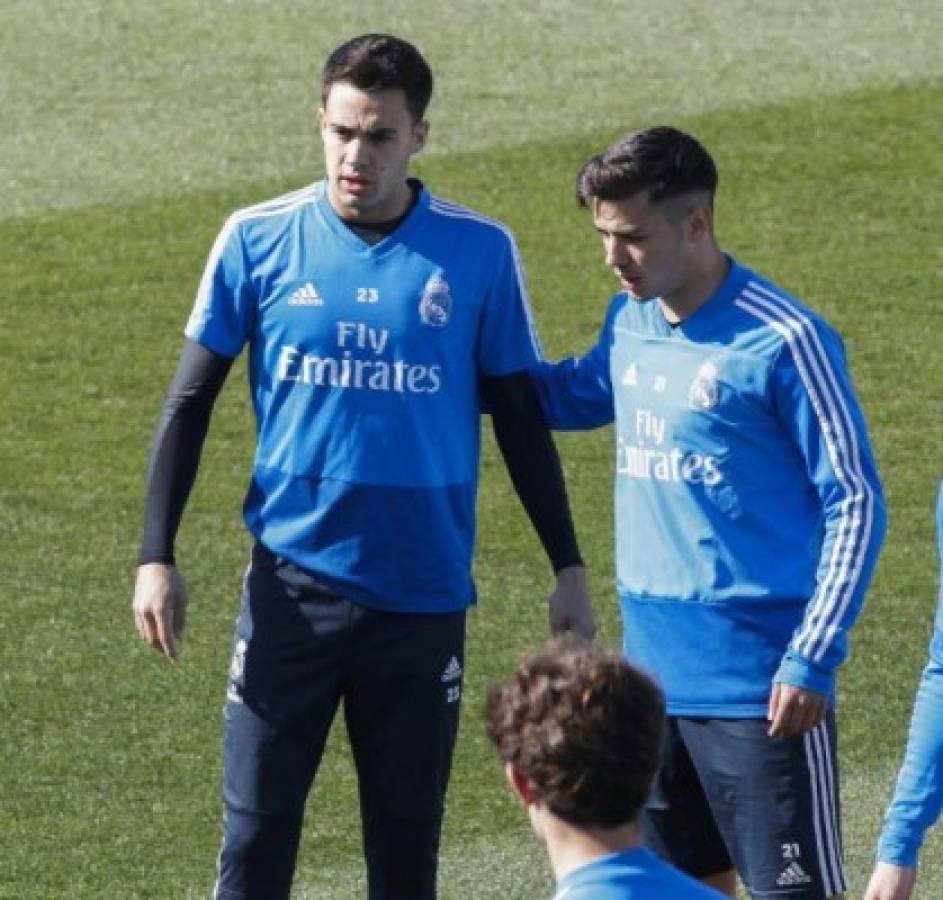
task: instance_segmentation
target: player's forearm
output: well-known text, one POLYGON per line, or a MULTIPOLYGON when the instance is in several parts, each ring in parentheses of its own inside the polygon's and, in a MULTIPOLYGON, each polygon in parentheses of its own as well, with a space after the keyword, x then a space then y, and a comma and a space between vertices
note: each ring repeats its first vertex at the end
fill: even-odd
POLYGON ((144 524, 138 564, 153 562, 174 563, 174 541, 185 506, 197 474, 203 444, 207 433, 213 406, 231 365, 232 361, 212 353, 191 340, 185 348, 166 398, 164 408, 152 445, 148 471, 144 524))
POLYGON ((174 542, 184 508, 196 476, 202 447, 208 427, 209 416, 203 413, 171 411, 166 408, 154 438, 149 469, 143 531, 138 560, 139 564, 154 562, 174 563, 174 542))
POLYGON ((614 418, 614 409, 608 370, 608 356, 598 347, 582 358, 568 358, 555 362, 543 361, 529 372, 538 398, 543 419, 549 427, 558 430, 587 430, 610 424, 614 418))
POLYGON ((496 439, 515 489, 555 571, 583 565, 571 516, 560 460, 551 436, 543 422, 536 394, 526 372, 489 380, 488 393, 496 439))
POLYGON ((855 497, 835 490, 835 497, 845 497, 847 502, 836 502, 826 510, 826 534, 823 540, 815 592, 808 604, 803 621, 793 638, 775 680, 796 685, 826 695, 833 693, 836 671, 846 658, 849 632, 858 618, 882 545, 886 529, 886 513, 881 485, 876 475, 861 482, 855 497))
POLYGON ((555 573, 577 566, 583 566, 568 501, 560 460, 549 432, 545 431, 539 437, 535 435, 530 448, 513 460, 513 453, 504 455, 515 489, 542 544, 555 573))

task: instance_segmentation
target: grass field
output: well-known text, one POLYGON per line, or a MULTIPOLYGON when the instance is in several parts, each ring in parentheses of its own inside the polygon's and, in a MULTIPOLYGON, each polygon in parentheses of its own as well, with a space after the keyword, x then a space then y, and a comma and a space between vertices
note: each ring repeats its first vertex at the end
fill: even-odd
MULTIPOLYGON (((592 230, 572 199, 572 177, 582 161, 626 128, 670 120, 702 136, 722 169, 717 218, 724 247, 808 301, 842 330, 885 480, 891 512, 887 543, 840 685, 840 717, 846 845, 853 897, 863 890, 929 634, 936 581, 931 515, 943 444, 943 354, 939 350, 942 198, 939 185, 943 98, 943 15, 932 2, 746 3, 587 4, 478 2, 457 5, 363 2, 348 11, 320 3, 76 0, 60 3, 0 3, 0 242, 2 390, 0 461, 0 898, 197 898, 210 892, 219 835, 219 727, 232 621, 248 544, 238 516, 253 445, 242 371, 234 373, 220 401, 178 545, 193 604, 183 664, 171 669, 133 635, 129 607, 148 445, 205 255, 227 212, 314 179, 321 167, 310 129, 315 75, 325 52, 353 32, 392 29, 425 48, 438 78, 431 147, 416 169, 435 191, 509 221, 519 237, 545 346, 553 356, 583 349, 592 340, 614 283, 592 230)), ((465 704, 443 848, 443 898, 540 898, 550 893, 549 870, 506 790, 481 730, 484 691, 546 634, 548 573, 489 438, 483 463, 477 572, 481 604, 471 616, 465 704)), ((349 898, 363 894, 354 777, 340 731, 333 736, 312 797, 297 881, 299 898, 349 898)), ((606 645, 619 642, 611 586, 611 433, 604 431, 559 439, 606 645)), ((943 842, 930 838, 917 896, 943 898, 943 842)))

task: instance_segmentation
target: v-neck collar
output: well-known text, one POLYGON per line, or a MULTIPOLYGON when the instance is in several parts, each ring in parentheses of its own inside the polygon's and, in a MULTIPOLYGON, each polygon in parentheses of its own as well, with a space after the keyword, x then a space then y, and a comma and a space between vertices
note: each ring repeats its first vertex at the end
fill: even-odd
POLYGON ((355 232, 335 211, 329 200, 326 182, 318 203, 322 216, 335 237, 351 251, 365 258, 377 258, 395 250, 414 229, 423 216, 429 204, 429 194, 422 182, 416 179, 409 179, 409 183, 418 189, 418 195, 413 204, 411 209, 395 229, 376 243, 371 244, 355 232))

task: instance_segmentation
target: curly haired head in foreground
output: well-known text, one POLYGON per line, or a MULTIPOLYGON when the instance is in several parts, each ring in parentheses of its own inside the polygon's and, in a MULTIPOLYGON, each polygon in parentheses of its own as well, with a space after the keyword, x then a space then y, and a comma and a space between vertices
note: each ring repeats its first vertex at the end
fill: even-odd
POLYGON ((664 698, 654 682, 616 653, 603 651, 571 638, 549 642, 544 649, 522 662, 507 685, 492 688, 486 704, 486 729, 515 785, 523 784, 528 803, 541 804, 569 825, 614 828, 635 821, 646 799, 657 770, 664 723, 664 698))

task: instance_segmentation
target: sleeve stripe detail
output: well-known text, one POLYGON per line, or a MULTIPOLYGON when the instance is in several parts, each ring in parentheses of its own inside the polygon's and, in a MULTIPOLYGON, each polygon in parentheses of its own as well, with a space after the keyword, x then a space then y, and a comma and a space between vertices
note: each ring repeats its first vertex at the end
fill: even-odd
POLYGON ((749 310, 771 324, 786 338, 821 425, 833 467, 845 493, 838 530, 827 572, 821 582, 802 629, 793 640, 795 650, 819 662, 832 641, 853 595, 871 531, 871 497, 864 497, 868 486, 860 472, 860 457, 851 422, 824 350, 810 321, 802 312, 782 298, 754 283, 745 292, 745 296, 767 311, 766 315, 755 306, 749 310), (867 512, 864 539, 860 535, 863 511, 867 512), (851 447, 852 459, 847 458, 851 447))
POLYGON ((430 200, 429 207, 430 211, 447 217, 470 220, 492 226, 501 231, 509 242, 518 283, 523 308, 533 349, 539 360, 543 360, 545 356, 530 304, 528 285, 516 241, 510 229, 501 222, 478 213, 470 209, 432 196, 430 200))
POLYGON ((817 662, 823 658, 837 634, 862 574, 872 531, 874 514, 873 491, 863 473, 856 431, 827 354, 811 321, 803 311, 790 301, 756 282, 749 282, 736 305, 775 328, 786 341, 820 424, 832 466, 844 492, 839 522, 827 569, 818 586, 801 629, 792 640, 792 647, 799 653, 817 662))
POLYGON ((213 276, 220 257, 234 230, 241 222, 278 215, 308 203, 316 202, 323 190, 323 181, 270 200, 234 212, 227 220, 217 236, 206 262, 197 292, 195 303, 188 322, 187 331, 199 324, 203 318, 208 307, 213 276))

